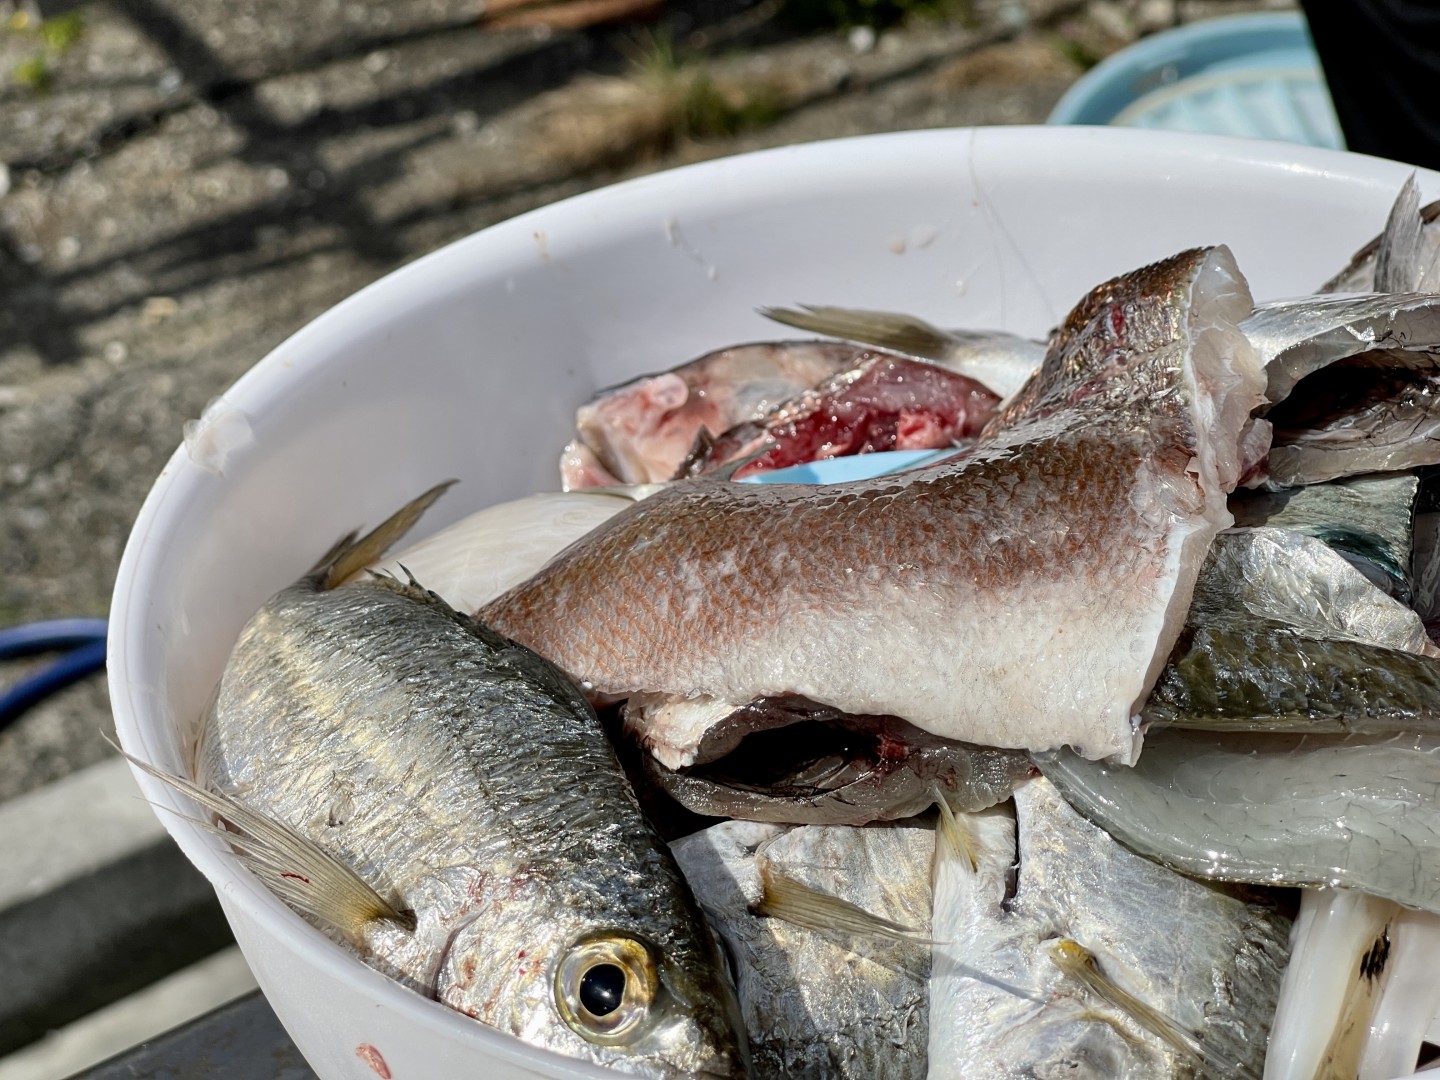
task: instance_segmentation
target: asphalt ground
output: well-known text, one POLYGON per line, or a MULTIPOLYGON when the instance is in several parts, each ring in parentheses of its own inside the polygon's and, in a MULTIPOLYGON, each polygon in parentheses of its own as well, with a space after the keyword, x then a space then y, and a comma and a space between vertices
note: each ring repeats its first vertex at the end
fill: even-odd
MULTIPOLYGON (((83 5, 43 24, 17 6, 0 37, 0 627, 62 616, 104 616, 126 535, 145 494, 191 418, 284 337, 377 277, 443 244, 529 209, 638 173, 766 146, 902 128, 1041 122, 1086 62, 1174 22, 1288 3, 1071 0, 952 0, 947 18, 917 19, 875 35, 830 26, 800 31, 780 16, 779 0, 669 0, 648 18, 579 28, 492 25, 478 0, 114 0, 83 5), (720 122, 696 123, 683 104, 699 71, 722 102, 720 122)), ((0 734, 0 799, 12 797, 107 756, 110 716, 102 677, 68 690, 0 734)), ((31 661, 0 666, 0 689, 36 669, 31 661)), ((70 4, 46 0, 48 15, 70 4)))

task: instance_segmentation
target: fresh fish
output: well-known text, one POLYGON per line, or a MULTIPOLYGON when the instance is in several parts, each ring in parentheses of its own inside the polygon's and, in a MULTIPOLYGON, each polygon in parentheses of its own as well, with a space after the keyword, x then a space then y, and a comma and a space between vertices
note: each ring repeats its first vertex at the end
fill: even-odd
POLYGON ((1263 414, 1275 429, 1268 461, 1268 483, 1279 487, 1307 484, 1359 473, 1407 469, 1440 461, 1435 433, 1440 427, 1440 408, 1434 404, 1440 385, 1440 295, 1399 293, 1308 297, 1261 304, 1241 325, 1266 363, 1268 409, 1263 414))
POLYGON ((904 314, 826 306, 802 305, 801 310, 778 308, 760 309, 763 315, 785 325, 852 342, 870 345, 906 356, 923 359, 975 380, 1005 400, 1017 393, 1041 365, 1046 353, 1045 343, 997 330, 942 330, 918 318, 904 314))
POLYGON ((1440 291, 1440 224, 1440 200, 1419 208, 1418 186, 1412 173, 1394 204, 1385 231, 1360 249, 1345 268, 1319 288, 1321 293, 1346 293, 1408 291, 1440 291))
POLYGON ((837 374, 780 405, 761 419, 741 423, 701 446, 683 470, 686 475, 703 475, 732 462, 745 461, 729 475, 736 480, 750 474, 833 457, 892 450, 927 450, 962 445, 977 436, 994 413, 1000 399, 976 381, 928 363, 873 352, 865 354, 853 369, 837 374))
POLYGON ((600 393, 577 411, 577 433, 561 454, 561 482, 566 491, 585 487, 640 484, 669 481, 686 460, 702 430, 714 436, 740 423, 761 418, 778 405, 835 374, 853 368, 867 350, 860 346, 815 342, 781 342, 737 346, 712 352, 673 370, 639 378, 600 393))
POLYGON ((670 852, 646 822, 592 710, 571 684, 544 661, 456 611, 418 585, 374 575, 338 586, 400 536, 443 488, 436 488, 359 541, 347 537, 311 572, 267 602, 245 627, 225 668, 197 750, 197 779, 185 789, 240 831, 223 834, 284 899, 392 978, 477 1020, 548 1049, 648 1076, 742 1076, 744 1069, 731 991, 720 971, 718 955, 670 852))
MULTIPOLYGON (((855 717, 806 702, 766 699, 744 706, 705 730, 693 765, 683 770, 670 769, 652 754, 642 755, 646 778, 690 811, 708 816, 798 824, 861 824, 905 818, 926 811, 938 796, 959 812, 975 811, 1007 799, 1016 784, 1034 772, 1027 756, 1020 752, 970 745, 930 735, 894 717, 855 717)), ((633 699, 625 708, 633 715, 633 699)))
POLYGON ((1430 640, 1418 615, 1381 591, 1323 542, 1290 530, 1266 527, 1234 531, 1218 537, 1201 572, 1184 631, 1143 710, 1151 724, 1220 730, 1399 733, 1424 730, 1439 733, 1440 651, 1430 640))
MULTIPOLYGON (((626 509, 548 564, 538 575, 481 609, 481 620, 555 661, 597 699, 647 692, 690 703, 716 719, 757 698, 796 695, 854 714, 894 715, 942 737, 1014 749, 1072 745, 1088 756, 1134 759, 1140 744, 1134 720, 1179 633, 1199 566, 1214 535, 1231 521, 1224 502, 1243 468, 1240 446, 1264 381, 1256 357, 1235 323, 1252 309, 1249 294, 1227 248, 1190 251, 1100 286, 1070 314, 1039 372, 969 453, 904 474, 829 486, 731 484, 711 477, 676 484, 626 509)), ((668 744, 675 766, 691 763, 703 729, 676 711, 673 731, 647 730, 650 745, 668 744)))
POLYGON ((1189 875, 1224 881, 1300 886, 1345 886, 1421 910, 1440 913, 1440 805, 1433 796, 1440 781, 1440 738, 1433 734, 1378 736, 1258 735, 1170 729, 1150 733, 1143 755, 1132 769, 1088 761, 1066 750, 1036 755, 1036 763, 1072 806, 1132 850, 1189 875))
POLYGON ((1266 492, 1240 489, 1231 495, 1229 506, 1237 527, 1269 526, 1289 529, 1321 541, 1347 559, 1363 576, 1403 603, 1410 603, 1415 593, 1412 565, 1420 476, 1415 472, 1368 474, 1309 486, 1266 492))
POLYGON ((1125 850, 1070 809, 1046 780, 1038 778, 1017 788, 1013 813, 1008 807, 942 820, 936 867, 929 1051, 932 1080, 1059 1077, 1135 1080, 1190 1076, 1258 1077, 1287 952, 1290 920, 1270 897, 1247 897, 1190 880, 1125 850), (991 978, 975 979, 968 965, 991 978))
POLYGON ((1303 382, 1292 396, 1265 414, 1274 431, 1267 467, 1269 483, 1284 486, 1311 483, 1364 472, 1401 470, 1440 463, 1440 366, 1421 368, 1392 365, 1377 352, 1333 365, 1303 382))
POLYGON ((755 914, 783 876, 803 888, 831 896, 891 922, 917 928, 922 939, 930 921, 930 872, 935 834, 927 822, 907 822, 881 827, 807 826, 799 828, 731 821, 678 840, 672 846, 681 867, 732 958, 757 1078, 801 1077, 922 1079, 926 1076, 929 946, 922 942, 846 935, 828 911, 821 918, 822 930, 755 914))
POLYGON ((1273 405, 1291 397, 1300 383, 1338 362, 1370 356, 1375 370, 1406 367, 1422 369, 1434 366, 1433 355, 1440 351, 1440 295, 1424 293, 1300 296, 1261 304, 1240 324, 1266 365, 1266 400, 1273 405))
MULTIPOLYGON (((677 773, 649 754, 642 761, 648 780, 689 810, 702 815, 800 823, 860 823, 911 816, 929 807, 938 789, 957 810, 974 810, 1001 800, 1033 768, 1023 753, 961 744, 927 734, 893 717, 852 717, 810 702, 754 701, 708 729, 694 769, 677 773)), ((535 572, 555 554, 627 505, 660 489, 659 484, 633 487, 541 494, 484 509, 376 563, 370 570, 398 577, 413 575, 453 607, 479 606, 535 572)), ((631 714, 644 707, 640 697, 625 704, 631 714)))
POLYGON ((458 611, 473 611, 534 574, 554 555, 632 503, 661 489, 656 484, 626 487, 542 493, 485 508, 377 562, 371 569, 402 579, 413 575, 458 611))

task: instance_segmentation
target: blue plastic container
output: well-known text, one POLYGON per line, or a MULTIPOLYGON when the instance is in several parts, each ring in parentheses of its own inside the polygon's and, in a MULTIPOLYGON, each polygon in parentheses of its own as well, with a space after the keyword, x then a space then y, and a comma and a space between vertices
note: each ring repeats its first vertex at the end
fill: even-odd
POLYGON ((1343 149, 1343 139, 1303 14, 1293 12, 1238 15, 1199 22, 1148 37, 1114 54, 1077 81, 1056 106, 1047 122, 1054 124, 1113 125, 1248 137, 1343 149))
POLYGON ((787 467, 742 478, 742 482, 761 483, 796 483, 825 484, 872 478, 929 464, 955 454, 955 449, 936 450, 885 451, 827 459, 787 467))

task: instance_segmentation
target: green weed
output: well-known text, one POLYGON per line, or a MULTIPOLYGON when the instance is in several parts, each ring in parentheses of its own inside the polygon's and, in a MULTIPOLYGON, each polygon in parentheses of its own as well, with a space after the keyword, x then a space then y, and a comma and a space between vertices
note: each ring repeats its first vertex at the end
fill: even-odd
POLYGON ((75 46, 83 36, 85 25, 81 12, 73 11, 32 25, 30 19, 21 12, 12 17, 6 28, 7 32, 34 40, 37 46, 35 51, 15 65, 11 72, 11 81, 18 86, 41 94, 51 88, 55 75, 55 63, 75 46))
POLYGON ((633 39, 627 51, 633 77, 648 85, 665 100, 673 138, 701 138, 731 136, 745 130, 773 123, 784 112, 777 93, 762 85, 747 86, 732 93, 723 92, 703 69, 702 57, 677 47, 669 31, 647 31, 633 39))

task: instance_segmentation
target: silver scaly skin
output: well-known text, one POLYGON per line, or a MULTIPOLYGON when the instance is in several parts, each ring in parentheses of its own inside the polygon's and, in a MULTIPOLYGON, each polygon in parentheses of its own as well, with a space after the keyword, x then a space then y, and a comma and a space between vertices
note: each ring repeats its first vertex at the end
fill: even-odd
POLYGON ((1181 876, 1131 853, 1073 812, 1046 779, 1038 778, 1017 788, 1014 810, 1007 806, 945 820, 937 843, 929 1047, 931 1080, 1158 1080, 1189 1080, 1197 1075, 1257 1080, 1288 950, 1290 919, 1265 900, 1245 898, 1181 876), (1066 954, 1085 956, 1089 978, 1077 978, 1066 954))
MULTIPOLYGON (((876 826, 814 825, 790 828, 782 825, 728 821, 674 842, 673 849, 713 925, 722 936, 734 961, 741 1003, 749 1032, 756 1080, 786 1077, 827 1077, 833 1080, 925 1080, 930 948, 924 943, 826 931, 755 913, 766 896, 766 878, 777 874, 878 916, 916 928, 923 938, 931 910, 930 867, 935 840, 929 819, 876 826)), ((824 913, 821 918, 828 928, 839 921, 824 913)))
POLYGON ((646 1076, 744 1076, 744 1053, 735 1033, 733 992, 719 972, 718 955, 671 854, 644 818, 592 709, 547 663, 457 612, 416 584, 376 576, 329 588, 374 557, 367 537, 269 601, 245 628, 224 671, 198 752, 200 782, 293 833, 295 851, 319 848, 355 872, 403 917, 372 917, 335 904, 320 882, 284 872, 286 842, 272 862, 286 899, 385 973, 450 1007, 538 1046, 646 1076))

